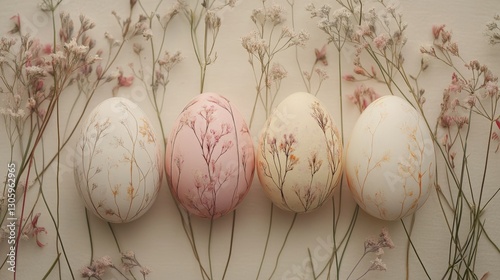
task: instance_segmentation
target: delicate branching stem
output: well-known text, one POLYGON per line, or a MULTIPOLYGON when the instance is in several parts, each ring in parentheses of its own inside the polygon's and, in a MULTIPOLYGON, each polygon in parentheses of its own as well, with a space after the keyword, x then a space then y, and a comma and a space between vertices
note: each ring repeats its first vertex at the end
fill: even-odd
POLYGON ((222 278, 222 280, 224 280, 228 269, 232 254, 233 248, 234 235, 236 219, 236 210, 234 210, 233 213, 231 231, 230 244, 228 256, 226 263, 226 264, 222 278))
POLYGON ((270 216, 268 230, 265 244, 264 249, 261 260, 256 278, 256 280, 258 280, 262 269, 265 258, 267 251, 270 238, 273 222, 273 217, 274 205, 275 204, 271 203, 270 212, 269 218, 270 216))
POLYGON ((298 214, 296 213, 295 213, 292 220, 291 224, 287 232, 282 245, 279 251, 276 259, 274 268, 271 274, 268 279, 271 280, 273 276, 277 269, 281 255, 286 244, 291 231, 294 225, 298 214))
POLYGON ((208 257, 209 265, 210 279, 214 279, 213 276, 213 272, 211 252, 212 235, 213 229, 213 221, 214 223, 213 217, 210 221, 209 233, 208 242, 208 257))
POLYGON ((404 222, 401 218, 401 222, 409 242, 412 248, 415 253, 415 254, 425 273, 428 278, 428 279, 432 279, 429 274, 426 268, 426 267, 422 261, 418 252, 414 246, 413 242, 411 241, 411 237, 409 232, 406 227, 404 222))

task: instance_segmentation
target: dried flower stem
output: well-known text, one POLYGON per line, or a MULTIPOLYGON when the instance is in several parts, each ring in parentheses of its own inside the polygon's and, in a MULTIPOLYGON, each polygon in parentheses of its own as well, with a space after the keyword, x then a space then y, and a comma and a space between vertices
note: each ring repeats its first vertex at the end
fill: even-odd
POLYGON ((255 25, 256 29, 240 39, 243 47, 248 52, 248 61, 252 68, 254 78, 256 86, 256 93, 249 125, 250 129, 252 126, 257 105, 260 102, 264 109, 266 118, 268 117, 273 106, 281 85, 281 81, 287 76, 287 72, 280 64, 275 62, 275 58, 279 53, 284 51, 291 47, 298 46, 304 46, 309 37, 307 33, 303 31, 297 33, 282 24, 286 20, 284 8, 277 4, 270 7, 262 0, 262 8, 254 9, 251 16, 251 20, 255 25), (281 31, 278 30, 281 25, 281 31))
MULTIPOLYGON (((322 50, 315 49, 316 60, 312 64, 311 68, 309 72, 302 69, 301 63, 299 59, 299 47, 297 44, 295 47, 295 58, 299 71, 301 74, 301 78, 307 91, 315 96, 318 94, 324 81, 329 78, 329 77, 325 70, 317 67, 318 63, 322 62, 324 66, 328 65, 326 57, 326 44, 320 49, 322 50), (318 77, 318 83, 317 87, 314 91, 312 85, 312 79, 315 72, 318 77)), ((295 0, 287 0, 288 5, 289 4, 291 12, 291 21, 292 29, 295 30, 295 14, 294 10, 295 0)))
POLYGON ((200 10, 198 12, 198 0, 194 9, 183 2, 179 1, 181 4, 183 13, 188 21, 190 26, 190 35, 192 44, 200 69, 200 93, 204 93, 205 79, 208 66, 215 62, 217 58, 217 53, 215 50, 216 39, 217 39, 221 24, 221 19, 216 13, 227 6, 234 7, 235 1, 231 0, 228 0, 218 6, 216 5, 217 1, 213 0, 203 0, 200 10), (203 43, 200 45, 198 36, 200 24, 202 23, 203 19, 203 43))
MULTIPOLYGON (((107 81, 104 75, 111 65, 109 62, 105 70, 101 69, 97 74, 97 79, 90 79, 92 72, 91 64, 100 59, 100 50, 95 57, 89 52, 96 43, 85 32, 93 28, 94 24, 84 17, 80 16, 80 28, 73 37, 73 23, 68 14, 61 14, 61 24, 60 41, 57 40, 55 16, 55 11, 61 1, 46 0, 42 4, 42 9, 49 12, 52 22, 53 43, 42 47, 38 41, 22 34, 22 28, 17 29, 21 43, 20 48, 16 54, 11 45, 5 54, 12 60, 10 65, 23 65, 23 67, 13 67, 7 68, 3 63, 1 79, 8 93, 15 95, 27 93, 29 114, 25 117, 18 112, 15 129, 6 125, 11 146, 11 160, 14 160, 13 148, 18 140, 21 153, 21 163, 18 172, 18 178, 22 177, 26 172, 25 183, 20 185, 16 181, 16 189, 21 200, 21 211, 19 231, 16 241, 16 253, 20 241, 19 237, 28 229, 33 230, 38 246, 45 246, 37 238, 40 231, 46 232, 45 228, 37 227, 33 223, 38 220, 38 216, 33 216, 33 211, 41 196, 56 231, 56 252, 58 256, 48 271, 47 276, 57 265, 59 278, 61 278, 60 256, 63 254, 71 276, 73 274, 59 230, 60 204, 60 184, 59 180, 61 170, 60 153, 68 142, 82 118, 91 98, 100 84, 107 81), (78 85, 79 97, 83 91, 87 97, 83 111, 78 116, 77 124, 73 128, 68 136, 63 136, 61 129, 61 117, 59 109, 59 97, 65 89, 72 85, 76 81, 78 85), (56 201, 54 212, 49 205, 43 191, 43 173, 57 160, 56 181, 56 201), (53 113, 55 113, 57 134, 57 152, 46 164, 44 142, 44 133, 53 113), (29 211, 26 202, 27 191, 31 188, 30 178, 33 171, 35 176, 34 183, 39 185, 38 194, 29 211), (29 134, 26 142, 24 140, 24 123, 30 123, 29 134), (36 150, 41 151, 41 168, 35 158, 36 150), (11 70, 15 81, 10 83, 6 69, 11 70), (45 84, 52 82, 52 86, 47 93, 45 84), (53 63, 42 64, 46 60, 53 63), (18 81, 20 86, 13 87, 18 81), (27 52, 31 52, 31 56, 26 56, 27 52), (16 129, 17 137, 13 137, 16 129), (27 211, 26 223, 24 216, 27 211), (46 104, 45 110, 43 104, 46 104)), ((14 115, 4 116, 5 124, 10 123, 14 115)), ((73 103, 71 111, 75 110, 78 97, 73 103)), ((2 213, 1 221, 5 221, 5 213, 2 213)), ((4 37, 1 44, 6 43, 8 39, 4 37)), ((68 123, 65 130, 67 133, 68 123)), ((18 15, 18 22, 21 22, 18 15)))
POLYGON ((259 267, 256 278, 256 280, 258 280, 262 269, 265 258, 267 251, 270 238, 271 230, 272 232, 273 219, 274 205, 271 201, 270 206, 270 216, 268 230, 265 244, 264 249, 259 267))
MULTIPOLYGON (((426 64, 422 61, 418 75, 414 76, 408 74, 403 66, 404 59, 402 51, 406 41, 404 34, 406 26, 402 21, 402 17, 393 6, 386 5, 382 0, 378 2, 386 10, 382 19, 371 12, 357 15, 357 6, 343 5, 353 17, 353 22, 345 21, 347 26, 359 20, 360 24, 352 35, 345 37, 359 49, 354 62, 355 72, 370 79, 384 82, 391 94, 399 94, 409 101, 414 100, 416 109, 421 113, 437 147, 443 157, 447 169, 446 174, 450 194, 448 198, 438 187, 440 202, 444 201, 451 207, 452 217, 448 217, 447 213, 443 211, 451 234, 449 267, 444 277, 461 276, 459 277, 473 276, 478 242, 485 229, 479 217, 484 212, 483 201, 483 193, 488 166, 492 138, 488 139, 485 161, 479 190, 474 191, 468 166, 468 143, 470 128, 468 124, 474 113, 489 120, 489 135, 492 135, 492 128, 497 117, 498 91, 497 80, 486 67, 475 61, 467 63, 460 56, 457 44, 451 40, 451 33, 445 30, 443 26, 433 27, 434 45, 430 48, 422 48, 421 52, 444 63, 455 71, 452 82, 444 96, 440 118, 434 130, 431 129, 430 122, 424 113, 423 106, 425 101, 424 90, 419 88, 418 81, 421 72, 427 68, 426 64), (463 229, 461 221, 468 211, 472 217, 465 240, 461 240, 463 229), (359 55, 365 52, 380 72, 364 66, 359 55), (454 64, 456 58, 472 72, 472 77, 465 77, 454 64), (452 149, 455 143, 460 147, 462 162, 459 169, 456 169, 454 161, 456 154, 452 149), (442 126, 448 131, 447 140, 444 145, 437 139, 438 125, 442 126), (450 94, 458 94, 462 92, 469 94, 467 104, 451 99, 450 94), (449 110, 450 106, 464 109, 464 116, 450 115, 455 109, 449 110), (456 186, 456 196, 451 190, 451 186, 456 186), (490 108, 483 106, 483 102, 490 103, 490 108), (465 194, 468 184, 470 195, 465 194), (451 130, 451 126, 459 127, 451 130), (405 92, 409 90, 410 96, 405 92)), ((356 81, 355 77, 350 75, 348 81, 356 81)), ((330 32, 324 27, 324 32, 330 32)), ((316 14, 320 13, 313 9, 316 14)), ((414 251, 418 254, 412 244, 414 251)))
POLYGON ((268 279, 271 280, 273 276, 277 269, 280 257, 286 244, 291 231, 294 225, 298 214, 296 212, 293 217, 292 221, 288 230, 285 237, 281 247, 279 251, 276 259, 274 268, 271 274, 268 279))

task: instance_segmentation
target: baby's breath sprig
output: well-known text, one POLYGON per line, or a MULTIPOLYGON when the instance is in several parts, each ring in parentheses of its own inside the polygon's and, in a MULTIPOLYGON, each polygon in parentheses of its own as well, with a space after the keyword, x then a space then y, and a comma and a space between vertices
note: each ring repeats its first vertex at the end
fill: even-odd
POLYGON ((200 5, 198 0, 193 7, 182 0, 178 0, 183 14, 189 23, 190 29, 190 35, 193 48, 196 58, 200 68, 200 93, 204 92, 207 70, 208 66, 214 63, 217 59, 217 53, 215 49, 216 41, 222 24, 222 20, 219 14, 221 10, 227 7, 233 8, 236 4, 236 0, 225 0, 220 3, 220 1, 212 0, 202 0, 200 5))
MULTIPOLYGON (((301 75, 306 91, 316 96, 319 92, 324 81, 330 78, 325 68, 328 64, 327 55, 327 45, 325 44, 319 49, 314 50, 315 59, 311 65, 311 70, 303 70, 302 64, 299 58, 299 47, 297 44, 295 47, 295 57, 299 71, 300 71, 301 75), (317 80, 318 84, 314 90, 314 85, 313 80, 317 80)), ((289 4, 291 12, 291 26, 295 31, 295 0, 287 0, 288 5, 289 4)))
POLYGON ((382 262, 382 256, 384 253, 384 248, 393 249, 395 246, 391 238, 387 229, 383 228, 380 234, 378 239, 372 238, 367 238, 364 243, 364 252, 355 265, 346 279, 347 280, 351 277, 358 267, 363 259, 370 253, 374 253, 376 257, 375 259, 371 261, 371 265, 367 268, 363 274, 357 278, 358 280, 363 278, 367 274, 371 271, 377 271, 375 270, 384 271, 388 270, 386 264, 382 262))
POLYGON ((161 116, 164 107, 167 90, 167 86, 170 81, 170 73, 177 64, 181 62, 183 58, 180 52, 171 53, 165 50, 165 43, 167 36, 167 31, 168 27, 172 21, 181 10, 182 6, 178 3, 173 4, 164 14, 159 14, 161 0, 152 12, 148 12, 144 4, 140 0, 136 2, 141 7, 142 13, 139 17, 140 19, 136 25, 144 25, 141 29, 143 38, 147 41, 147 52, 142 42, 137 42, 133 43, 133 50, 136 55, 140 65, 137 67, 132 64, 129 65, 134 75, 142 84, 147 93, 150 102, 155 110, 162 134, 163 143, 166 147, 166 136, 161 116), (144 63, 144 55, 151 60, 149 64, 144 63), (156 32, 156 26, 159 26, 160 31, 156 32))
POLYGON ((487 26, 486 33, 486 34, 489 39, 490 44, 495 45, 500 43, 500 14, 496 14, 495 16, 494 14, 493 20, 487 23, 486 28, 487 26))
MULTIPOLYGON (((256 28, 245 36, 241 38, 242 47, 247 51, 248 57, 248 61, 251 66, 256 86, 256 93, 249 125, 251 129, 253 122, 258 102, 264 109, 266 118, 268 118, 273 107, 277 96, 280 90, 282 80, 286 78, 288 74, 287 70, 276 60, 279 53, 283 52, 292 47, 304 47, 309 38, 309 34, 303 30, 297 32, 284 24, 287 18, 285 9, 282 5, 276 4, 270 4, 263 0, 261 7, 253 10, 250 17, 256 28)), ((270 209, 270 221, 265 245, 260 264, 256 278, 258 279, 261 274, 264 261, 267 253, 270 235, 272 230, 274 205, 271 202, 270 209)), ((276 258, 274 268, 269 277, 270 280, 276 271, 283 250, 286 244, 289 235, 296 221, 297 214, 295 214, 276 258)), ((293 13, 293 5, 289 2, 292 7, 293 13)))
POLYGON ((278 4, 269 5, 264 1, 262 1, 262 8, 254 9, 250 17, 256 28, 248 34, 241 38, 241 44, 248 54, 248 59, 253 71, 253 75, 256 85, 256 93, 249 125, 252 126, 258 102, 264 107, 266 119, 268 117, 273 106, 280 88, 281 82, 287 75, 287 72, 283 66, 276 61, 276 56, 289 48, 296 46, 304 46, 309 38, 309 34, 304 31, 296 32, 283 24, 286 20, 285 8, 278 4))

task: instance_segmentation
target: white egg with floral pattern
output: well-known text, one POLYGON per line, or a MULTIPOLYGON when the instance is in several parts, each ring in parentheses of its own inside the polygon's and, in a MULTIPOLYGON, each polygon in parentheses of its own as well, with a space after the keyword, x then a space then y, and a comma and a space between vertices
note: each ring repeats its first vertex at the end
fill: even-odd
POLYGON ((346 148, 346 162, 345 169, 348 185, 355 200, 364 211, 373 216, 385 220, 398 220, 413 213, 425 203, 432 189, 434 181, 435 159, 433 141, 423 118, 410 103, 399 97, 390 95, 379 98, 369 105, 360 116, 355 125, 346 148))
POLYGON ((160 142, 157 138, 152 125, 146 114, 133 102, 125 98, 113 97, 102 102, 90 113, 83 127, 77 146, 77 155, 74 164, 74 172, 77 189, 88 210, 103 220, 114 223, 123 223, 130 222, 144 215, 154 202, 159 191, 162 179, 162 155, 160 142))
POLYGON ((273 203, 281 209, 297 213, 310 212, 324 204, 332 195, 341 178, 342 170, 342 146, 340 134, 333 120, 321 102, 311 94, 303 92, 298 92, 289 96, 280 103, 268 119, 260 135, 257 156, 257 169, 259 179, 264 190, 273 203))
POLYGON ((234 210, 244 198, 248 192, 254 175, 254 149, 251 137, 246 123, 240 113, 228 99, 216 93, 202 93, 189 102, 174 123, 167 145, 165 165, 168 182, 173 195, 188 212, 203 218, 216 219, 234 210))

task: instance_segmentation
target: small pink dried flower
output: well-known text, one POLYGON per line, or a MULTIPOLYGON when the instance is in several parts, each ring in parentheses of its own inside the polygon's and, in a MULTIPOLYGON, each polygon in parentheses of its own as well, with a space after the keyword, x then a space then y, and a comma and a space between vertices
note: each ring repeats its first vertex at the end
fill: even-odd
POLYGON ((21 31, 21 22, 19 14, 16 14, 10 18, 13 22, 14 23, 14 27, 8 32, 11 34, 13 34, 17 33, 21 31))
POLYGON ((326 52, 327 48, 325 47, 327 46, 326 44, 320 49, 322 50, 315 49, 316 63, 319 62, 323 63, 323 65, 327 66, 328 64, 328 62, 326 56, 326 52))
POLYGON ((113 88, 112 93, 113 91, 113 96, 116 96, 117 91, 122 87, 129 87, 133 84, 134 76, 127 76, 129 77, 124 76, 123 71, 124 70, 119 69, 119 73, 117 79, 117 85, 113 88))
POLYGON ((40 247, 44 247, 45 245, 39 240, 39 236, 37 236, 41 233, 43 233, 47 234, 45 227, 42 227, 38 226, 38 221, 41 214, 42 213, 37 213, 31 218, 31 222, 27 224, 25 229, 23 230, 23 234, 26 236, 30 236, 35 237, 37 245, 40 247))
POLYGON ((353 71, 355 72, 353 73, 360 75, 364 75, 366 74, 364 69, 363 68, 359 66, 355 66, 353 71))
POLYGON ((47 54, 51 54, 53 51, 52 45, 50 44, 45 44, 43 48, 43 53, 49 55, 47 54))
POLYGON ((445 26, 444 24, 440 25, 434 25, 432 28, 432 32, 434 36, 435 39, 438 39, 442 31, 444 30, 445 26))
POLYGON ((121 74, 118 78, 118 83, 120 87, 128 87, 132 85, 134 78, 133 76, 126 77, 122 75, 121 74))
POLYGON ((384 50, 385 49, 390 38, 388 37, 390 36, 384 33, 379 35, 373 39, 373 43, 374 43, 376 48, 380 50, 384 50))
POLYGON ((351 102, 357 106, 360 113, 364 111, 368 106, 370 104, 375 100, 380 97, 380 95, 376 93, 374 89, 370 87, 367 87, 363 84, 362 84, 356 88, 353 94, 349 95, 348 97, 351 102))
POLYGON ((349 74, 345 74, 347 75, 343 75, 342 78, 342 79, 346 81, 352 81, 350 82, 355 81, 356 81, 356 79, 353 75, 349 74))

